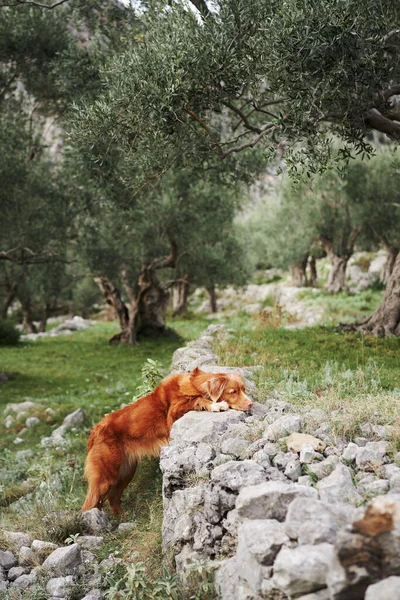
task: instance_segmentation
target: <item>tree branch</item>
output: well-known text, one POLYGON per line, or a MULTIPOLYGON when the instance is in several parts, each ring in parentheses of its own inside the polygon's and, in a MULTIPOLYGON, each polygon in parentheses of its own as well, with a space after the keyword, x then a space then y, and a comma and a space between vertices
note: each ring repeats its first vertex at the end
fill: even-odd
POLYGON ((400 34, 400 29, 396 29, 389 32, 389 33, 382 37, 380 41, 384 44, 390 40, 393 37, 398 34, 400 34))
POLYGON ((54 262, 59 262, 65 264, 71 264, 78 261, 76 259, 70 260, 63 259, 58 255, 46 252, 42 253, 36 253, 28 248, 18 247, 7 251, 0 251, 0 260, 8 261, 18 265, 37 264, 44 264, 54 262))
POLYGON ((245 149, 249 148, 253 148, 262 138, 265 134, 271 131, 275 128, 275 125, 270 123, 264 127, 261 131, 259 135, 254 138, 250 142, 237 146, 231 148, 222 153, 222 159, 224 159, 228 156, 233 153, 237 153, 245 149))
POLYGON ((240 118, 246 128, 259 134, 263 131, 258 127, 251 124, 248 120, 247 116, 237 107, 230 102, 228 101, 224 101, 221 103, 237 114, 240 118))
POLYGON ((16 0, 16 2, 11 4, 0 4, 0 8, 7 7, 14 7, 26 5, 34 6, 36 7, 50 9, 50 10, 55 8, 63 4, 69 0, 60 0, 50 5, 46 4, 39 3, 32 0, 16 0))
POLYGON ((384 117, 376 108, 371 108, 368 112, 365 122, 367 126, 383 133, 394 139, 400 139, 400 123, 396 121, 393 121, 388 118, 384 117))
POLYGON ((149 268, 156 270, 164 268, 175 268, 178 255, 178 248, 176 242, 170 237, 170 254, 166 257, 155 259, 150 263, 149 268))
POLYGON ((383 94, 384 99, 387 100, 391 97, 395 95, 400 95, 400 85, 397 85, 384 91, 383 94))
POLYGON ((205 1, 206 0, 190 0, 190 1, 200 13, 203 17, 210 15, 210 11, 205 1))

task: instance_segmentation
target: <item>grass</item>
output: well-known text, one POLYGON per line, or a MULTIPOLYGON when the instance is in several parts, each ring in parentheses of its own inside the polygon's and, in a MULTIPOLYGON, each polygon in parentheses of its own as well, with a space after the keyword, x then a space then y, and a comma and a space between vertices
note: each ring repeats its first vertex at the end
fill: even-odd
MULTIPOLYGON (((321 408, 327 411, 338 411, 329 419, 336 434, 347 439, 360 435, 359 426, 365 422, 394 426, 389 435, 393 442, 393 451, 399 449, 400 429, 399 399, 400 395, 400 339, 384 339, 356 334, 345 334, 328 327, 317 327, 290 331, 280 328, 265 328, 258 319, 257 326, 249 320, 241 325, 228 341, 220 343, 215 351, 220 355, 222 363, 234 366, 260 365, 264 368, 255 374, 260 401, 265 401, 273 390, 278 390, 284 400, 302 408, 321 408)), ((310 424, 310 434, 314 425, 310 424)))
MULTIPOLYGON (((173 326, 182 338, 170 337, 156 340, 145 337, 136 347, 109 345, 107 340, 119 330, 114 323, 99 323, 93 328, 70 335, 24 342, 14 347, 0 348, 0 369, 8 374, 10 380, 0 384, 0 412, 9 403, 18 403, 29 399, 38 404, 36 408, 26 412, 20 422, 15 421, 8 430, 2 418, 0 424, 0 528, 26 531, 36 538, 62 543, 70 536, 84 531, 77 514, 84 498, 86 487, 82 478, 87 438, 91 427, 107 413, 131 401, 141 381, 141 369, 147 358, 155 359, 163 372, 167 375, 174 350, 188 340, 196 338, 211 321, 188 317, 174 320, 173 326), (63 448, 42 448, 40 438, 50 435, 53 428, 61 424, 64 416, 79 407, 84 407, 87 417, 83 427, 69 430, 63 448), (42 422, 36 427, 23 431, 26 417, 31 414, 38 415, 42 422), (17 445, 13 443, 17 434, 24 441, 17 445), (50 415, 45 408, 52 408, 50 415)), ((106 535, 104 546, 96 551, 100 559, 116 553, 130 561, 144 561, 149 572, 160 573, 162 568, 161 545, 162 502, 161 491, 161 473, 156 459, 142 461, 134 480, 124 495, 125 520, 134 521, 134 529, 127 533, 106 535)), ((4 548, 6 544, 0 537, 0 547, 4 548)))
POLYGON ((376 289, 369 289, 356 294, 351 294, 347 292, 341 292, 334 295, 328 294, 321 289, 316 290, 310 289, 299 292, 298 299, 303 301, 307 306, 323 307, 325 316, 324 323, 330 326, 335 326, 342 322, 351 322, 360 320, 368 316, 373 312, 380 302, 382 298, 382 290, 376 289))

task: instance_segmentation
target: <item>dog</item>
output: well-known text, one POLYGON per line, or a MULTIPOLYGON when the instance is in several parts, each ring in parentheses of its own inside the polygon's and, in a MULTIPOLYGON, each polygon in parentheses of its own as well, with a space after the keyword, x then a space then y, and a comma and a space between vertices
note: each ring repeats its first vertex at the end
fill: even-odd
POLYGON ((230 408, 247 412, 252 406, 252 402, 245 392, 245 384, 241 374, 209 374, 197 368, 189 374, 173 374, 164 379, 153 392, 130 405, 106 416, 92 429, 88 441, 88 453, 84 471, 89 487, 87 495, 82 508, 83 512, 95 507, 102 509, 104 501, 107 497, 113 515, 122 515, 120 503, 123 492, 134 477, 138 462, 144 457, 159 455, 161 447, 168 443, 172 425, 178 419, 191 410, 221 411, 230 408))

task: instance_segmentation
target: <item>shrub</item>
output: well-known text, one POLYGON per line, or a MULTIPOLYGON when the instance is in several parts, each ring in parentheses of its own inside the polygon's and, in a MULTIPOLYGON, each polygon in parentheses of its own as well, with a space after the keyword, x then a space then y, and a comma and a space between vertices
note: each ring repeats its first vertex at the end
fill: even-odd
POLYGON ((9 346, 18 344, 20 337, 20 333, 13 322, 5 320, 0 320, 0 346, 9 346))

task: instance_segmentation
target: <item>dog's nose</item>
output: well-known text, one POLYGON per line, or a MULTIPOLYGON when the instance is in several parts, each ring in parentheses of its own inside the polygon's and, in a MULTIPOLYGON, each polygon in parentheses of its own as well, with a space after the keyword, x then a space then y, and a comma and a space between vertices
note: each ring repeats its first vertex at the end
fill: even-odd
POLYGON ((247 403, 247 407, 248 409, 252 408, 253 404, 254 403, 250 400, 249 399, 247 403))

